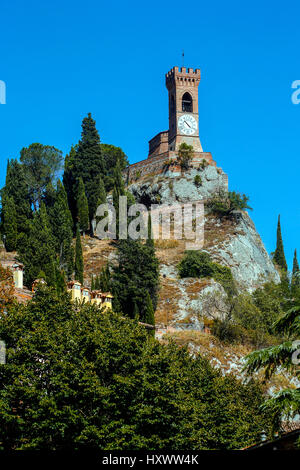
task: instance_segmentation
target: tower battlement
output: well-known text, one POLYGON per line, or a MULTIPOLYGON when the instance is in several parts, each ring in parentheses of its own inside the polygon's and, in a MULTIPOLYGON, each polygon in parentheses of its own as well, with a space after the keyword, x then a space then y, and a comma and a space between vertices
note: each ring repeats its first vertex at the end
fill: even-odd
POLYGON ((165 75, 166 79, 166 85, 168 89, 172 86, 174 85, 174 81, 176 80, 179 82, 183 82, 185 85, 187 81, 189 85, 191 85, 198 86, 200 82, 201 77, 201 73, 200 69, 195 68, 197 69, 183 67, 179 68, 180 67, 174 67, 165 75))

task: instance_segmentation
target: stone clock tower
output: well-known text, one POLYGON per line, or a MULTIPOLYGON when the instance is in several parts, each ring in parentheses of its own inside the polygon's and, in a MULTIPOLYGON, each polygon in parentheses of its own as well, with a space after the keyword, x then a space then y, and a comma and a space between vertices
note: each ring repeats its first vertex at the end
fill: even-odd
POLYGON ((169 120, 168 149, 171 151, 177 151, 182 141, 193 146, 195 152, 203 152, 199 137, 198 110, 198 88, 200 81, 200 69, 181 68, 175 67, 166 74, 166 84, 169 94, 169 120))
POLYGON ((148 158, 169 154, 172 159, 183 142, 193 146, 195 154, 199 158, 208 158, 202 154, 203 150, 199 137, 198 108, 198 88, 200 81, 200 70, 197 69, 173 67, 166 75, 166 84, 169 94, 169 130, 161 132, 154 137, 149 142, 149 153, 148 158))
MULTIPOLYGON (((201 76, 199 69, 173 67, 166 75, 166 86, 168 90, 169 106, 169 129, 158 133, 149 142, 149 151, 148 158, 135 163, 129 166, 126 171, 126 177, 127 183, 137 180, 146 175, 167 174, 168 172, 182 174, 182 167, 178 158, 178 151, 181 144, 185 143, 192 146, 194 151, 192 157, 189 161, 189 168, 204 169, 203 164, 216 167, 216 162, 214 161, 210 152, 203 151, 199 137, 198 108, 198 88, 201 76)), ((218 177, 221 183, 222 188, 228 188, 228 182, 227 177, 221 168, 217 168, 218 177)))

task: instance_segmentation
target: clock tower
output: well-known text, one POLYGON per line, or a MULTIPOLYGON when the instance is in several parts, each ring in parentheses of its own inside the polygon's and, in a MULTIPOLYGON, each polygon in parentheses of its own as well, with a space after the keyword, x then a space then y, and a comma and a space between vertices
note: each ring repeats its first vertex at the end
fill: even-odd
POLYGON ((178 151, 180 144, 184 142, 193 146, 195 152, 203 152, 199 137, 198 110, 198 88, 200 81, 200 69, 194 69, 173 67, 166 75, 166 84, 169 94, 169 118, 168 151, 178 151))

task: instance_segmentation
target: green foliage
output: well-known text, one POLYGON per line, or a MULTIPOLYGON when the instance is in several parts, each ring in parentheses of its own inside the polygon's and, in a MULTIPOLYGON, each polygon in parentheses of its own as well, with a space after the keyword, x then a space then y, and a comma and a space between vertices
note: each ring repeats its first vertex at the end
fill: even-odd
POLYGON ((212 261, 208 253, 195 250, 191 251, 186 251, 184 257, 178 265, 179 276, 182 278, 188 277, 213 278, 223 286, 226 292, 230 295, 236 294, 236 289, 230 268, 221 265, 212 261))
POLYGON ((144 244, 140 241, 136 241, 129 239, 119 241, 118 246, 118 265, 113 268, 112 287, 114 297, 114 309, 118 305, 122 312, 132 318, 135 306, 136 305, 140 314, 140 320, 144 322, 147 308, 146 302, 147 293, 149 293, 154 310, 156 309, 158 296, 159 280, 159 264, 155 254, 154 245, 144 244))
MULTIPOLYGON (((285 340, 280 344, 256 351, 250 354, 246 358, 246 363, 245 368, 249 374, 253 373, 262 368, 265 372, 266 378, 270 378, 278 368, 285 370, 299 378, 299 369, 293 360, 295 354, 298 358, 298 342, 293 340, 299 338, 300 330, 300 299, 296 298, 292 307, 274 322, 274 329, 279 333, 285 336, 285 340)), ((293 417, 300 413, 300 388, 294 389, 285 389, 278 393, 271 399, 267 400, 264 406, 265 410, 274 414, 279 418, 285 416, 293 417)))
POLYGON ((45 280, 49 286, 56 286, 56 272, 55 267, 56 263, 55 246, 55 242, 49 222, 49 220, 44 202, 42 202, 39 209, 35 214, 33 219, 30 224, 29 236, 25 238, 22 247, 18 251, 18 253, 20 260, 24 265, 25 276, 24 277, 25 283, 30 289, 34 280, 37 279, 41 270, 45 271, 45 280))
MULTIPOLYGON (((147 290, 146 297, 146 304, 145 309, 144 322, 151 325, 155 325, 155 318, 153 306, 151 298, 148 291, 147 290)), ((156 330, 152 330, 154 336, 155 331, 156 330)))
POLYGON ((297 252, 295 248, 293 262, 292 274, 291 285, 294 291, 294 289, 296 289, 300 288, 300 270, 298 261, 297 256, 297 252))
POLYGON ((203 171, 209 164, 207 160, 205 159, 203 159, 200 164, 199 167, 199 169, 203 171))
POLYGON ((275 335, 273 329, 273 323, 279 316, 282 311, 278 304, 279 309, 272 310, 272 305, 277 307, 275 298, 270 296, 269 287, 268 283, 266 285, 252 294, 241 294, 236 298, 233 312, 233 316, 236 323, 240 328, 239 335, 240 333, 240 342, 250 344, 255 347, 258 348, 276 343, 278 339, 275 335))
POLYGON ((86 196, 85 187, 82 178, 80 177, 79 179, 77 197, 77 218, 80 230, 84 233, 88 230, 90 225, 89 220, 89 214, 88 201, 86 196))
POLYGON ((192 160, 194 153, 194 151, 193 146, 189 145, 184 142, 180 145, 178 152, 178 161, 180 165, 182 170, 188 170, 190 165, 190 161, 192 160))
POLYGON ((163 345, 149 337, 148 333, 135 321, 121 317, 111 312, 100 311, 96 306, 88 304, 75 308, 67 294, 57 295, 47 288, 40 287, 32 301, 25 305, 12 305, 9 315, 0 317, 0 336, 7 346, 7 364, 0 366, 0 414, 1 418, 0 435, 0 448, 4 450, 66 450, 70 449, 159 450, 239 449, 258 441, 263 430, 270 436, 270 417, 259 409, 263 399, 262 390, 253 381, 245 385, 232 376, 224 377, 199 356, 191 357, 187 349, 178 347, 171 343, 163 345))
POLYGON ((66 155, 64 165, 63 182, 67 195, 69 208, 71 212, 73 221, 73 227, 76 226, 77 220, 77 183, 75 169, 76 147, 72 146, 68 155, 66 155))
POLYGON ((220 217, 229 216, 233 211, 240 210, 245 210, 247 209, 252 210, 252 208, 248 205, 249 197, 244 194, 239 193, 234 191, 230 192, 219 191, 208 201, 207 206, 210 212, 220 217))
POLYGON ((97 199, 98 197, 97 203, 97 207, 102 204, 105 204, 107 201, 107 196, 103 180, 99 174, 98 184, 97 199))
POLYGON ((117 237, 118 239, 119 229, 119 197, 121 196, 125 196, 125 187, 122 175, 120 163, 118 159, 115 167, 114 170, 113 198, 113 202, 114 208, 116 212, 116 227, 117 237))
POLYGON ((20 160, 23 165, 25 180, 29 188, 35 211, 41 202, 43 194, 48 183, 53 181, 58 174, 61 168, 63 159, 62 152, 54 147, 40 144, 38 143, 33 143, 27 148, 23 148, 21 151, 21 155, 20 160))
POLYGON ((3 227, 3 231, 5 238, 5 247, 8 252, 16 250, 17 244, 17 238, 18 234, 17 229, 17 214, 15 205, 13 197, 3 197, 2 200, 3 227))
POLYGON ((83 283, 84 265, 83 258, 83 254, 82 250, 80 234, 79 225, 77 225, 76 235, 75 256, 75 279, 78 280, 82 285, 83 283))
POLYGON ((78 183, 80 177, 82 178, 85 188, 88 204, 90 221, 92 220, 96 212, 98 199, 97 188, 99 184, 99 175, 105 174, 105 166, 101 149, 100 140, 95 121, 92 118, 90 112, 87 117, 82 120, 82 130, 81 139, 76 148, 76 155, 74 159, 73 170, 73 176, 76 182, 78 183))
POLYGON ((27 234, 29 229, 29 221, 32 217, 31 202, 28 185, 27 184, 25 178, 23 165, 16 160, 8 161, 5 185, 1 190, 2 206, 2 224, 4 221, 4 202, 5 198, 12 198, 14 202, 16 213, 17 232, 19 237, 20 236, 25 233, 27 234))
POLYGON ((101 290, 103 292, 109 292, 110 290, 110 285, 111 277, 109 267, 107 263, 106 267, 103 267, 100 273, 98 282, 98 286, 97 288, 101 290))
POLYGON ((273 258, 274 262, 284 271, 286 272, 287 270, 287 264, 284 252, 283 242, 281 232, 280 215, 278 216, 277 233, 277 238, 276 249, 274 253, 273 258))
POLYGON ((240 343, 244 341, 245 337, 245 333, 243 329, 240 325, 234 322, 223 319, 218 319, 218 318, 214 320, 211 331, 213 335, 217 337, 221 341, 226 344, 227 343, 231 344, 234 343, 240 343))
POLYGON ((276 284, 273 282, 267 282, 261 287, 255 290, 252 296, 254 304, 260 311, 263 316, 264 320, 264 324, 267 331, 271 333, 273 330, 273 325, 277 318, 283 314, 291 305, 289 299, 285 297, 285 294, 283 290, 283 286, 280 284, 276 284))
POLYGON ((196 175, 194 178, 194 184, 198 187, 200 187, 202 184, 202 180, 200 175, 196 175))
POLYGON ((114 186, 114 169, 118 163, 122 172, 128 165, 129 163, 127 157, 121 148, 112 145, 106 144, 101 144, 101 151, 103 156, 106 172, 105 170, 104 180, 105 188, 107 192, 111 191, 114 186))
POLYGON ((53 207, 53 214, 54 214, 52 226, 53 233, 56 243, 56 252, 58 252, 60 269, 66 273, 68 279, 71 279, 74 268, 74 251, 72 245, 73 229, 72 231, 73 223, 72 216, 68 206, 67 194, 62 184, 59 180, 57 184, 56 200, 53 207))

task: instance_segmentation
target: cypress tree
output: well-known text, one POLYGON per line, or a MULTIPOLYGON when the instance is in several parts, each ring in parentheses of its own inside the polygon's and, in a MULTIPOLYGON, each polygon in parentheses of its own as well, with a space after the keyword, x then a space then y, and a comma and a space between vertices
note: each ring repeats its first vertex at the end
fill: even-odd
POLYGON ((134 302, 133 314, 132 317, 137 320, 139 320, 139 312, 138 307, 136 302, 134 302))
POLYGON ((33 220, 30 225, 30 230, 26 241, 19 252, 19 257, 25 268, 25 284, 30 288, 33 282, 42 270, 45 274, 45 280, 49 286, 56 287, 56 264, 55 243, 49 223, 48 215, 44 204, 42 201, 40 208, 36 213, 33 220))
POLYGON ((86 194, 88 201, 89 217, 90 221, 92 220, 96 211, 98 201, 95 197, 95 190, 99 176, 105 174, 105 167, 102 155, 99 135, 97 130, 95 121, 92 118, 90 112, 87 117, 83 119, 82 126, 81 140, 80 140, 76 149, 76 155, 74 163, 74 170, 73 174, 77 182, 81 176, 85 186, 86 194))
POLYGON ((281 232, 280 215, 278 216, 277 233, 277 237, 276 250, 275 250, 273 258, 275 262, 279 267, 285 271, 287 271, 287 263, 285 258, 283 242, 281 232))
POLYGON ((150 296, 154 310, 157 306, 159 282, 159 267, 157 257, 156 259, 154 248, 150 247, 138 240, 126 239, 128 240, 120 240, 118 244, 118 265, 113 268, 112 282, 111 284, 114 296, 114 310, 117 303, 123 313, 133 318, 134 306, 136 302, 141 319, 144 318, 146 309, 146 291, 150 296))
POLYGON ((144 317, 143 321, 151 325, 155 325, 155 322, 154 311, 151 298, 148 291, 147 293, 146 291, 146 304, 144 317))
POLYGON ((152 223, 151 214, 149 211, 148 222, 148 237, 146 243, 150 248, 154 249, 154 242, 152 230, 152 223))
POLYGON ((103 267, 100 273, 99 278, 99 289, 103 292, 109 292, 110 290, 110 273, 108 265, 105 266, 107 267, 103 267))
POLYGON ((300 271, 299 264, 297 258, 297 252, 295 248, 293 261, 292 278, 292 286, 295 287, 300 287, 300 271))
POLYGON ((73 221, 73 227, 77 226, 76 225, 77 211, 77 183, 75 171, 76 147, 72 146, 68 155, 66 155, 64 164, 63 183, 67 194, 68 202, 69 209, 70 209, 73 221))
POLYGON ((97 274, 95 281, 95 290, 100 290, 100 279, 98 275, 97 274))
POLYGON ((79 178, 78 190, 77 197, 77 216, 79 227, 79 228, 83 233, 84 234, 89 228, 89 216, 88 201, 86 196, 85 187, 82 178, 79 178))
POLYGON ((2 198, 8 197, 8 198, 12 197, 14 201, 16 213, 17 230, 18 234, 28 233, 29 229, 29 220, 32 219, 31 200, 29 192, 29 188, 24 176, 23 166, 15 159, 8 161, 5 185, 3 189, 1 190, 2 198))
POLYGON ((119 160, 118 159, 114 170, 114 176, 113 197, 113 203, 116 215, 116 229, 117 237, 118 239, 119 229, 119 197, 125 195, 125 187, 123 179, 119 160))
POLYGON ((16 250, 17 244, 17 238, 18 234, 17 229, 17 215, 14 200, 12 197, 4 197, 2 202, 3 208, 2 207, 3 213, 3 230, 5 237, 5 246, 7 251, 12 251, 16 250))
MULTIPOLYGON (((92 219, 94 219, 95 218, 97 209, 100 204, 106 203, 106 193, 103 181, 101 175, 98 175, 93 181, 91 185, 90 186, 90 190, 91 194, 89 203, 95 208, 93 211, 92 219)), ((91 230, 92 228, 92 223, 91 225, 91 230)))
POLYGON ((75 256, 75 279, 79 281, 82 285, 83 283, 83 274, 84 270, 83 257, 81 242, 79 226, 77 223, 76 237, 75 256))
POLYGON ((74 254, 72 244, 72 238, 73 234, 72 227, 73 225, 72 216, 68 206, 67 194, 62 184, 59 180, 57 184, 56 200, 53 209, 54 218, 53 223, 53 232, 56 242, 56 250, 59 256, 59 260, 60 270, 64 270, 68 279, 71 279, 74 267, 74 261, 73 263, 74 254))
POLYGON ((56 215, 54 211, 54 206, 56 202, 57 198, 57 192, 52 183, 53 182, 49 182, 46 188, 42 199, 45 205, 47 212, 49 220, 49 224, 55 233, 54 225, 55 226, 56 219, 56 215))
POLYGON ((97 207, 102 204, 105 204, 106 202, 106 198, 107 196, 103 180, 99 174, 99 176, 97 182, 98 186, 97 197, 97 207))
POLYGON ((92 274, 91 279, 91 291, 95 290, 95 286, 94 277, 92 274))

